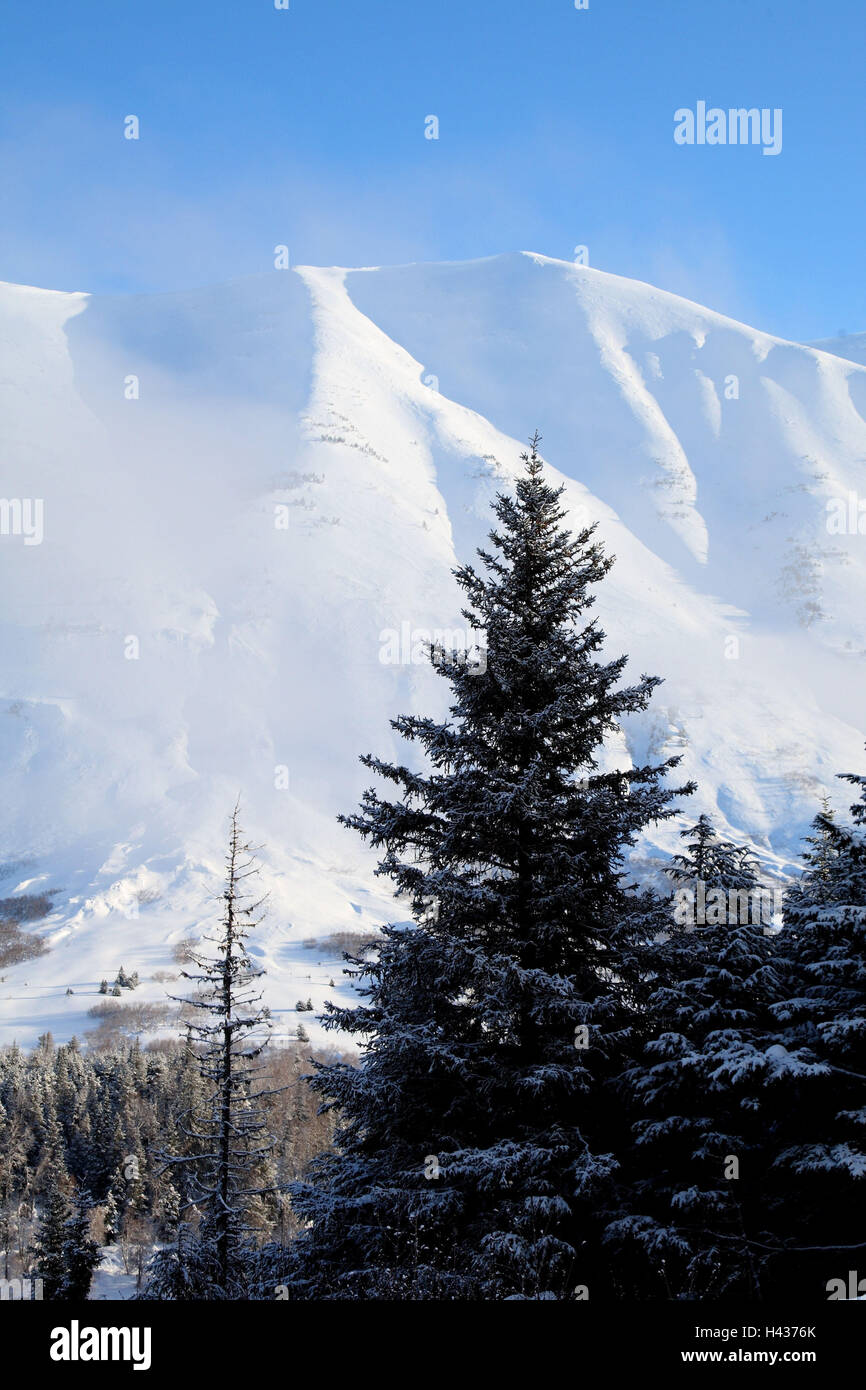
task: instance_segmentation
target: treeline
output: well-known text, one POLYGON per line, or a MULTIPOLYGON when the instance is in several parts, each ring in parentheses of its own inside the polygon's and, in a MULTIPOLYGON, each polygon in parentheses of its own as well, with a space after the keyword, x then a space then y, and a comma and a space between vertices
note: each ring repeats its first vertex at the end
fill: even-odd
MULTIPOLYGON (((83 1240, 95 1239, 97 1249, 115 1243, 122 1267, 141 1289, 154 1249, 175 1239, 188 1192, 183 1175, 165 1168, 164 1151, 189 1156, 202 1146, 182 1133, 182 1117, 201 1101, 202 1081, 194 1051, 188 1043, 164 1041, 143 1048, 138 1042, 84 1052, 76 1040, 57 1047, 47 1033, 28 1054, 16 1046, 0 1048, 0 1275, 7 1281, 43 1278, 43 1297, 81 1296, 81 1284, 63 1287, 83 1240), (82 1203, 87 1221, 80 1223, 82 1203)), ((270 1167, 275 1185, 284 1190, 330 1142, 331 1125, 302 1079, 311 1067, 310 1049, 295 1044, 270 1048, 264 1058, 276 1092, 264 1102, 275 1143, 270 1167)), ((279 1197, 255 1214, 259 1241, 288 1243, 297 1225, 286 1197, 279 1197)), ((194 1230, 201 1214, 189 1211, 185 1215, 194 1230)))

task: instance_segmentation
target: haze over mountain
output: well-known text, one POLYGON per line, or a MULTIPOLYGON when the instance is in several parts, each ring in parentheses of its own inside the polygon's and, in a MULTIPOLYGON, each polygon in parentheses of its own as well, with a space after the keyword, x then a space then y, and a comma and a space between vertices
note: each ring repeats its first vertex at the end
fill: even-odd
MULTIPOLYGON (((448 689, 424 663, 390 664, 388 654, 427 632, 462 629, 453 565, 471 559, 490 526, 489 500, 515 476, 526 437, 536 428, 576 525, 594 521, 617 563, 597 595, 609 654, 630 653, 630 673, 665 677, 646 716, 629 722, 607 750, 612 765, 682 753, 681 776, 701 786, 683 809, 690 822, 706 809, 725 833, 753 843, 772 876, 793 871, 800 838, 825 790, 840 809, 849 799, 834 774, 863 768, 866 565, 855 500, 866 493, 866 367, 833 351, 785 342, 646 284, 524 252, 476 262, 349 271, 306 267, 175 295, 107 297, 0 286, 0 394, 4 424, 3 496, 43 500, 43 535, 2 534, 1 896, 52 893, 53 910, 41 928, 51 953, 5 971, 0 987, 0 1041, 84 1032, 100 978, 137 968, 143 983, 134 1000, 163 998, 173 942, 199 932, 216 911, 228 811, 240 793, 251 837, 260 842, 269 911, 253 945, 268 973, 264 991, 285 1033, 302 1020, 315 1041, 322 1036, 294 1001, 339 996, 341 964, 333 949, 302 944, 407 915, 373 873, 375 858, 335 821, 368 783, 358 753, 405 754, 387 721, 401 711, 442 712, 448 689), (843 501, 847 529, 827 526, 843 501)), ((662 862, 680 827, 670 824, 637 849, 636 860, 662 862)))

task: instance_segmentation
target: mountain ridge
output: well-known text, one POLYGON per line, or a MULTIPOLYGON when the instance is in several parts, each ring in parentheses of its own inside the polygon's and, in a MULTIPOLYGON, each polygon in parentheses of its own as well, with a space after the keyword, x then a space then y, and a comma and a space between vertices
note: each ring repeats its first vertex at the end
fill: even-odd
MULTIPOLYGON (((81 1032, 98 980, 121 964, 145 977, 169 964, 172 945, 201 926, 218 879, 225 817, 241 789, 254 837, 268 843, 263 868, 272 910, 259 938, 271 1006, 284 1011, 295 996, 340 997, 339 966, 301 943, 404 916, 372 873, 373 858, 334 822, 367 782, 356 755, 397 751, 387 720, 402 710, 443 711, 446 694, 432 671, 384 662, 385 632, 460 627, 459 596, 450 573, 485 537, 493 491, 513 480, 525 435, 541 427, 543 452, 575 524, 594 521, 617 562, 597 598, 610 653, 631 653, 626 675, 646 669, 665 678, 645 719, 632 721, 607 750, 611 765, 682 752, 681 774, 701 784, 683 815, 709 810, 725 832, 751 839, 771 876, 793 871, 800 837, 825 789, 844 807, 833 776, 862 762, 859 696, 866 643, 862 536, 827 532, 828 502, 866 485, 866 369, 811 347, 789 343, 653 287, 526 252, 475 261, 364 269, 302 267, 206 289, 151 296, 101 296, 0 286, 0 394, 7 431, 6 487, 13 497, 45 496, 45 542, 25 549, 13 535, 2 536, 4 671, 0 760, 8 793, 0 818, 4 861, 4 896, 56 890, 44 932, 51 954, 8 971, 0 989, 0 1038, 81 1032)), ((677 838, 672 825, 637 848, 636 862, 659 863, 677 838)), ((151 981, 136 998, 163 994, 151 981)))

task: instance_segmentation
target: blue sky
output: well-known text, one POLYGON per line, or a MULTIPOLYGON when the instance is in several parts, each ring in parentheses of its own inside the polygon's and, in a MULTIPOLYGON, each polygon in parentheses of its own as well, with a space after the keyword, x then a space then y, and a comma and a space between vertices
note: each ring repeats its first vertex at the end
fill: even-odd
POLYGON ((276 243, 289 244, 293 263, 361 265, 475 257, 523 248, 571 260, 576 244, 587 245, 592 266, 653 282, 784 336, 806 339, 866 329, 866 286, 862 269, 866 200, 866 102, 863 87, 866 11, 863 0, 593 0, 580 12, 571 0, 295 0, 279 12, 270 0, 36 0, 6 7, 0 21, 0 163, 5 209, 0 225, 0 279, 64 289, 120 292, 174 290, 268 271, 276 243), (775 158, 752 146, 676 146, 674 111, 703 101, 713 105, 783 108, 783 149, 775 158), (140 119, 140 140, 124 140, 123 121, 131 113, 140 119), (439 118, 439 140, 423 136, 428 114, 439 118))

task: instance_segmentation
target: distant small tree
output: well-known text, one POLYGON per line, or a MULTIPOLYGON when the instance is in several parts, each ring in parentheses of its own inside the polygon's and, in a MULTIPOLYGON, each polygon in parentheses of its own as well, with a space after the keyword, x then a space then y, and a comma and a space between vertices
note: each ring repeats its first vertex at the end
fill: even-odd
POLYGON ((106 1244, 111 1244, 117 1238, 120 1229, 121 1217, 114 1194, 110 1191, 106 1199, 103 1214, 103 1231, 106 1244))
POLYGON ((158 1213, 158 1233, 161 1239, 168 1241, 172 1241, 176 1239, 178 1227, 180 1222, 181 1201, 179 1192, 169 1178, 162 1184, 162 1194, 159 1202, 158 1213))
POLYGON ((123 1221, 126 1209, 128 1190, 128 1184, 124 1174, 122 1162, 117 1167, 113 1173, 105 1205, 104 1222, 104 1231, 107 1244, 119 1240, 123 1227, 123 1221))

